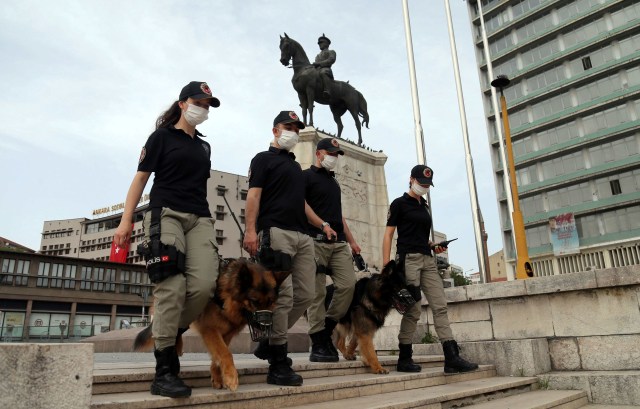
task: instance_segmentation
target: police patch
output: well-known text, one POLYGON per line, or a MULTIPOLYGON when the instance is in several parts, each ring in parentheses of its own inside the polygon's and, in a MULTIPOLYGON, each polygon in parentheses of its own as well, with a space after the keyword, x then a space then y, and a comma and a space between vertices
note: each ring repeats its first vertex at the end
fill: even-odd
POLYGON ((139 164, 142 163, 146 156, 146 147, 142 147, 142 148, 139 159, 139 164))
POLYGON ((205 94, 212 95, 212 91, 211 90, 205 81, 200 86, 201 89, 205 94))
POLYGON ((334 147, 339 148, 339 144, 337 140, 338 139, 333 138, 331 141, 331 143, 334 147))
POLYGON ((295 112, 291 111, 289 113, 290 118, 295 120, 299 120, 299 118, 295 112))
POLYGON ((427 168, 425 168, 423 172, 423 175, 428 178, 430 178, 432 177, 432 173, 431 169, 427 168))

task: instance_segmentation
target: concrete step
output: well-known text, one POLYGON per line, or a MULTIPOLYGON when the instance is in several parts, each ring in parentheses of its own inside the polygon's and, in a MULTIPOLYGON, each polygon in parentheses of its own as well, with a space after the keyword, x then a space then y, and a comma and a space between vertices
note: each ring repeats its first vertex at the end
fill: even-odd
POLYGON ((542 390, 537 390, 529 392, 488 401, 483 403, 476 404, 466 407, 468 409, 563 409, 570 409, 581 408, 588 404, 587 395, 585 391, 542 390))
MULTIPOLYGON (((153 396, 147 391, 99 394, 92 397, 91 409, 142 409, 179 407, 241 409, 264 409, 306 405, 337 400, 395 392, 406 393, 410 390, 425 389, 421 394, 433 396, 428 387, 440 387, 449 384, 467 384, 458 391, 452 390, 444 394, 450 398, 454 392, 461 397, 480 395, 506 389, 515 388, 529 389, 536 384, 537 378, 495 378, 495 369, 491 366, 482 366, 479 370, 465 374, 445 375, 440 367, 425 368, 421 373, 402 373, 394 372, 384 375, 365 373, 336 376, 332 374, 313 378, 305 378, 303 387, 284 387, 265 384, 263 375, 261 383, 241 383, 237 391, 215 390, 209 386, 194 388, 191 398, 175 399, 153 396)), ((442 391, 435 394, 442 398, 442 391)))
POLYGON ((636 370, 627 370, 625 371, 568 371, 554 372, 538 375, 541 383, 547 384, 549 388, 553 389, 574 390, 583 390, 587 392, 587 396, 590 402, 594 404, 617 405, 636 405, 640 406, 640 371, 636 370))
MULTIPOLYGON (((155 362, 120 362, 112 363, 94 364, 92 395, 123 392, 148 391, 155 372, 155 362)), ((293 369, 305 379, 332 376, 337 376, 369 373, 369 367, 364 365, 360 360, 352 361, 341 360, 335 363, 309 363, 307 355, 296 354, 293 358, 293 369)), ((238 371, 240 384, 251 384, 265 382, 268 369, 268 363, 246 355, 242 357, 235 356, 234 361, 238 371)), ((181 363, 181 377, 190 387, 210 387, 210 361, 187 361, 181 363)), ((437 368, 442 369, 444 357, 437 356, 414 356, 414 362, 419 363, 424 368, 437 368)), ((382 366, 391 371, 395 370, 398 356, 379 356, 379 360, 382 366)), ((484 367, 492 369, 493 365, 484 367)))
POLYGON ((640 406, 632 405, 608 405, 594 404, 590 404, 585 406, 584 405, 584 409, 627 409, 640 408, 640 406))

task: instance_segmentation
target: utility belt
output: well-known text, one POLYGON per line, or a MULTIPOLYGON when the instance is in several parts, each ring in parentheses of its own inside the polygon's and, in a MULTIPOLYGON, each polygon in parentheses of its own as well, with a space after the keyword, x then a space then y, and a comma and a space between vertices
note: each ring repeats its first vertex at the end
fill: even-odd
POLYGON ((262 232, 262 238, 260 244, 259 250, 256 256, 258 262, 267 269, 273 271, 290 271, 292 268, 292 257, 288 254, 278 250, 273 250, 271 246, 270 233, 270 228, 265 228, 262 232))
POLYGON ((314 236, 312 236, 312 239, 316 242, 324 243, 327 244, 346 243, 346 241, 344 240, 332 240, 328 238, 325 234, 318 234, 314 236))
POLYGON ((162 208, 156 207, 151 209, 151 216, 149 234, 149 240, 146 240, 137 246, 137 253, 144 258, 148 275, 151 282, 155 284, 159 283, 169 277, 180 273, 184 273, 185 269, 186 259, 185 254, 181 252, 174 246, 165 244, 160 241, 161 233, 160 222, 160 218, 162 208))

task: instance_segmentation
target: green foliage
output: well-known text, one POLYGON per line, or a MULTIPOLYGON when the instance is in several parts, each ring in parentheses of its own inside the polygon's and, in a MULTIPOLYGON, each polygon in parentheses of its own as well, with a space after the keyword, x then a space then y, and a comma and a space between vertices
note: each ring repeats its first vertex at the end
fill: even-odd
POLYGON ((472 284, 471 280, 468 279, 461 274, 455 271, 451 271, 450 275, 451 277, 454 281, 456 287, 470 285, 472 284))
POLYGON ((429 331, 426 331, 424 336, 421 340, 421 343, 425 344, 429 344, 438 343, 439 341, 437 337, 437 336, 432 335, 429 331))
POLYGON ((550 381, 548 377, 541 377, 539 378, 538 379, 538 385, 540 389, 544 390, 548 390, 550 386, 550 384, 549 386, 550 381))

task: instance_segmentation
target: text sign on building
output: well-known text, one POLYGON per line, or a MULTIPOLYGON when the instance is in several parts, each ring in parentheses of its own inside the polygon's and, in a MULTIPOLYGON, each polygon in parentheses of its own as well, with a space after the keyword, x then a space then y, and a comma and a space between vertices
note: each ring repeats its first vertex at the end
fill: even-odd
MULTIPOLYGON (((107 207, 102 208, 93 210, 92 215, 94 216, 101 215, 107 213, 115 212, 119 211, 124 210, 125 203, 123 202, 118 204, 107 207)), ((140 199, 139 204, 145 203, 145 202, 149 201, 149 194, 143 194, 140 199)))
POLYGON ((579 239, 574 217, 573 213, 565 213, 549 219, 551 240, 555 257, 556 256, 579 253, 579 239))

